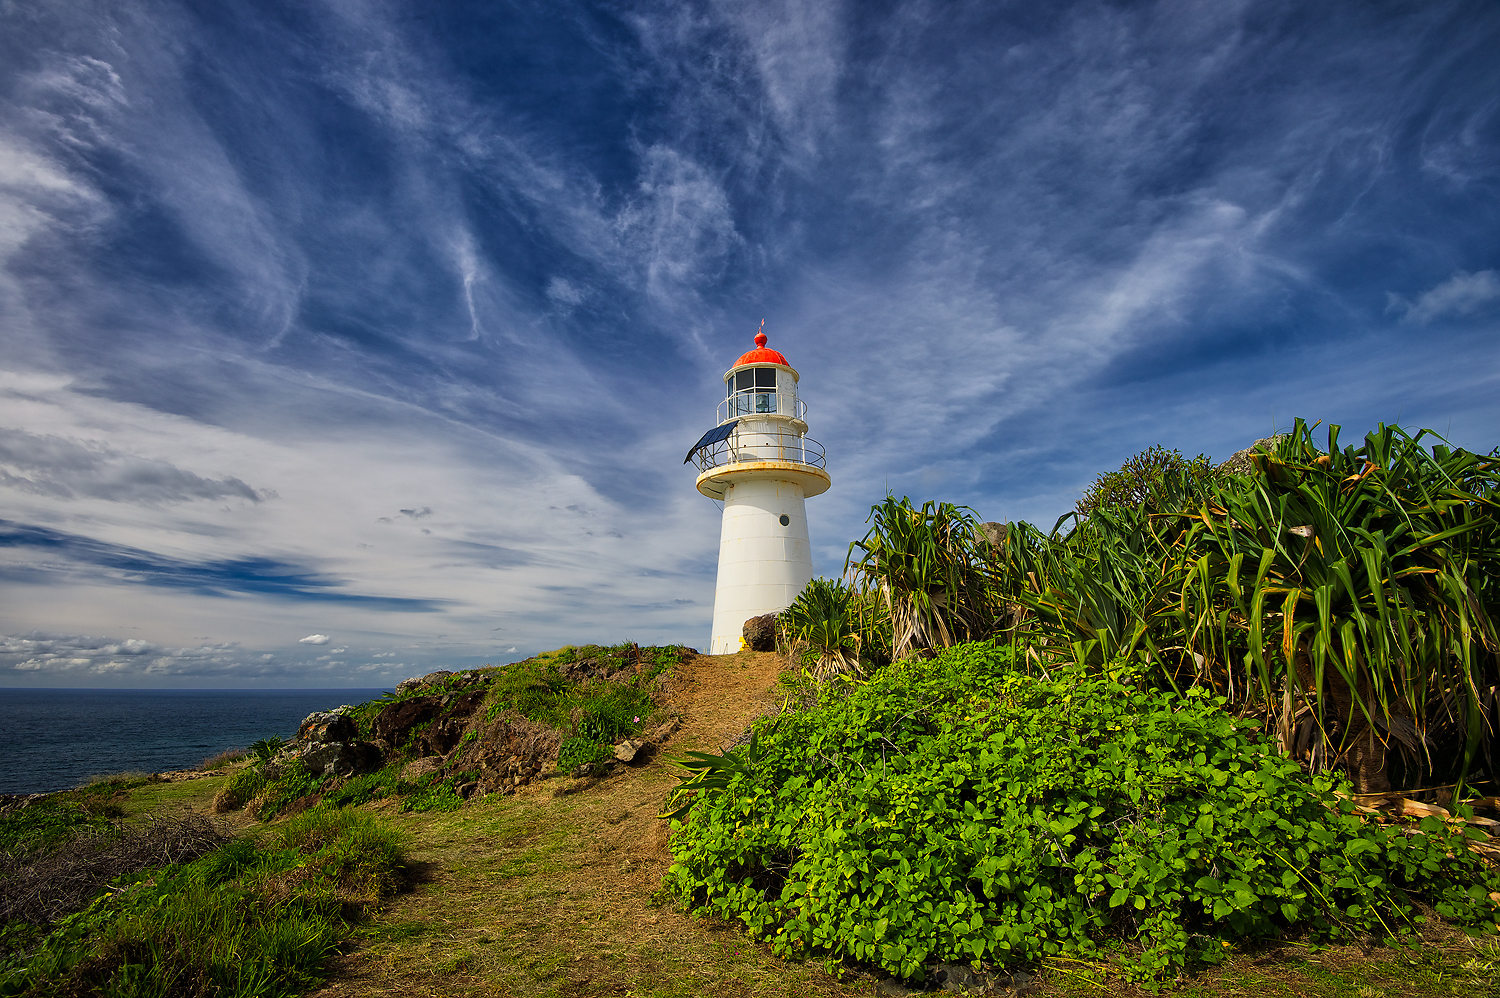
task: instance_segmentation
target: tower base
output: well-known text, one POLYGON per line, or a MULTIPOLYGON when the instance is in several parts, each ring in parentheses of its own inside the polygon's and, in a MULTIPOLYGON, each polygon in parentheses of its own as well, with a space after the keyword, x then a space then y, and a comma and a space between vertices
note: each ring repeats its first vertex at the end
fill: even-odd
POLYGON ((727 654, 740 650, 744 621, 787 608, 811 579, 813 575, 803 487, 791 481, 731 475, 725 492, 710 654, 727 654))

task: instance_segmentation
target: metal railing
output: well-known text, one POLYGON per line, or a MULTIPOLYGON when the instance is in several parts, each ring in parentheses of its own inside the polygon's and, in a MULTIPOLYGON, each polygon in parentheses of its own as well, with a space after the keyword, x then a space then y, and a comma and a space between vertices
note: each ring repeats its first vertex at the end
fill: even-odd
POLYGON ((748 430, 738 426, 728 439, 702 447, 694 453, 692 460, 700 472, 736 463, 768 461, 781 461, 799 463, 822 469, 825 464, 824 447, 817 441, 797 433, 766 430, 748 430))
POLYGON ((731 418, 766 414, 788 416, 800 419, 805 418, 806 404, 792 394, 764 389, 746 389, 728 397, 719 403, 716 421, 721 423, 731 418))

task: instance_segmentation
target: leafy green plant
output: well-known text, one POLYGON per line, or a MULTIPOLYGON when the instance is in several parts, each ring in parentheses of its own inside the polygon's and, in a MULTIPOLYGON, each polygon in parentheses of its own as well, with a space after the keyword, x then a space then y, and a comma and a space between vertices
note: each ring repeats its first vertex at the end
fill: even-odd
POLYGON ((269 761, 286 745, 285 740, 278 736, 273 736, 268 738, 257 740, 250 745, 249 750, 255 757, 257 761, 264 763, 269 761))
POLYGON ((1045 677, 1018 670, 1008 648, 976 644, 893 665, 844 695, 760 728, 756 759, 700 759, 697 798, 674 834, 669 886, 683 902, 737 920, 780 954, 872 963, 903 978, 919 978, 933 962, 982 961, 1017 967, 1057 956, 1092 959, 1116 950, 1130 973, 1149 980, 1213 958, 1228 943, 1296 931, 1327 939, 1409 931, 1422 904, 1458 922, 1491 924, 1500 917, 1489 895, 1500 879, 1464 846, 1464 834, 1432 819, 1411 830, 1365 824, 1330 774, 1309 776, 1202 688, 1179 694, 1145 685, 1137 666, 1108 662, 1100 670, 1062 661, 1045 677))
POLYGON ((586 736, 578 736, 564 741, 560 748, 557 768, 559 772, 567 774, 577 773, 584 767, 606 760, 612 756, 612 751, 609 745, 586 736))
POLYGON ((1128 655, 1146 663, 1148 680, 1175 688, 1202 684, 1222 695, 1237 712, 1258 716, 1285 751, 1314 767, 1345 765, 1361 791, 1384 791, 1392 775, 1407 786, 1461 779, 1477 765, 1497 774, 1494 725, 1500 676, 1500 514, 1497 459, 1450 448, 1434 435, 1381 425, 1358 445, 1340 446, 1338 426, 1329 426, 1326 446, 1320 447, 1301 420, 1271 448, 1252 456, 1249 473, 1206 481, 1162 473, 1151 505, 1099 504, 1068 532, 1061 521, 1049 535, 1017 523, 992 567, 992 587, 1002 601, 1020 610, 1011 632, 1040 667, 1064 657, 1095 666, 1128 655))
POLYGON ((19 856, 47 851, 82 833, 107 833, 113 826, 112 817, 118 816, 118 809, 90 807, 73 796, 60 794, 40 799, 22 807, 0 813, 0 855, 19 856))
POLYGON ((324 784, 324 778, 312 775, 298 760, 277 768, 275 775, 267 779, 251 801, 255 806, 256 817, 262 821, 268 821, 283 813, 290 805, 316 794, 324 784))

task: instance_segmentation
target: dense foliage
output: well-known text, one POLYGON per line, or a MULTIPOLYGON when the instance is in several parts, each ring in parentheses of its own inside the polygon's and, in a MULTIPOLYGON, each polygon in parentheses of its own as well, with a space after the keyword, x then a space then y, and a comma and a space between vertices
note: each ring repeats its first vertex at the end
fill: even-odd
POLYGON ((1129 458, 1118 470, 1102 474, 1084 491, 1076 506, 1077 512, 1086 516, 1101 508, 1142 508, 1149 512, 1171 511, 1180 501, 1185 490, 1201 494, 1210 485, 1223 477, 1206 455, 1200 454, 1190 459, 1183 456, 1180 451, 1156 445, 1129 458))
POLYGON ((1449 447, 1434 434, 1381 425, 1356 444, 1342 445, 1335 425, 1320 446, 1311 427, 1300 421, 1231 468, 1156 447, 1094 483, 1079 508, 1048 531, 1023 522, 979 527, 971 511, 953 505, 888 497, 872 509, 870 532, 851 546, 843 603, 804 593, 795 625, 860 661, 845 671, 869 671, 881 646, 893 657, 929 653, 967 639, 1001 636, 1023 648, 1032 664, 1136 662, 1146 682, 1169 689, 1207 688, 1239 714, 1258 718, 1283 751, 1315 770, 1343 768, 1363 793, 1457 783, 1500 776, 1500 459, 1449 447), (886 610, 879 630, 848 608, 877 600, 886 610))
POLYGON ((404 846, 400 835, 374 817, 356 812, 315 809, 289 821, 265 844, 237 839, 195 860, 122 875, 87 906, 48 925, 41 937, 8 925, 4 940, 26 944, 0 949, 0 996, 109 994, 119 996, 270 996, 298 994, 319 979, 324 958, 348 935, 350 922, 400 889, 404 876, 404 846))
POLYGON ((859 592, 841 581, 813 578, 790 606, 778 615, 778 631, 782 642, 793 656, 799 659, 813 676, 823 680, 837 675, 858 675, 863 672, 860 651, 865 638, 860 619, 859 592))
POLYGON ((1500 881, 1461 845, 1462 834, 1431 818, 1414 834, 1361 821, 1331 775, 1308 775, 1201 687, 1181 695, 1145 684, 1137 667, 1112 663, 1101 670, 1067 662, 1040 676, 1015 669, 1010 649, 972 643, 924 660, 908 659, 818 704, 762 724, 752 744, 714 767, 698 760, 697 797, 676 833, 669 885, 684 902, 740 921, 779 953, 856 959, 909 979, 937 960, 1024 964, 1055 955, 1090 957, 1121 947, 1128 967, 1147 978, 1216 956, 1238 941, 1300 928, 1320 937, 1401 932, 1412 925, 1419 902, 1461 923, 1500 918, 1488 894, 1500 881))
POLYGON ((1098 663, 1126 654, 1143 663, 1151 680, 1166 686, 1205 685, 1225 696, 1236 711, 1258 716, 1287 752, 1317 767, 1345 765, 1361 790, 1446 781, 1480 768, 1493 778, 1500 654, 1500 506, 1496 490, 1500 462, 1393 428, 1383 425, 1357 445, 1339 446, 1339 427, 1330 427, 1324 448, 1301 421, 1271 449, 1252 458, 1252 471, 1210 485, 1179 478, 1157 511, 1135 506, 1101 507, 1067 534, 1014 524, 992 574, 997 596, 1024 611, 1011 636, 1048 655, 1098 663))
POLYGON ((914 652, 951 646, 987 634, 992 624, 985 571, 986 553, 970 510, 947 503, 927 502, 918 510, 907 501, 889 496, 872 509, 867 536, 852 543, 846 569, 862 590, 878 593, 885 606, 890 638, 890 658, 897 659, 914 652))

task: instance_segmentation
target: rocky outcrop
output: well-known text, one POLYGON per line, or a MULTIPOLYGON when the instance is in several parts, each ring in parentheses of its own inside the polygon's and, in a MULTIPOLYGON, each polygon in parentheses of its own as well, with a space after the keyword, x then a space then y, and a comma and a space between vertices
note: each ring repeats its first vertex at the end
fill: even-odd
POLYGON ((758 652, 775 651, 776 645, 776 614, 772 613, 748 619, 743 623, 742 634, 746 646, 749 650, 758 652))
POLYGON ((485 722, 476 729, 476 737, 461 748, 447 762, 450 772, 477 772, 477 792, 486 794, 511 791, 555 768, 562 736, 558 731, 541 723, 517 716, 485 722))
MULTIPOLYGON (((269 780, 283 767, 299 763, 315 775, 346 777, 372 772, 393 763, 401 766, 400 780, 408 784, 447 780, 463 798, 478 793, 506 793, 556 772, 561 744, 574 725, 565 720, 558 726, 528 719, 508 705, 527 691, 509 688, 503 700, 486 710, 486 699, 501 670, 487 669, 462 672, 440 671, 403 681, 384 701, 356 708, 344 707, 307 716, 294 739, 265 769, 269 780)), ((545 693, 561 677, 570 688, 653 676, 662 663, 655 650, 626 647, 589 649, 579 656, 557 656, 556 664, 537 673, 535 692, 545 693)), ((640 765, 650 758, 676 727, 675 720, 615 743, 612 759, 596 764, 605 771, 620 764, 640 765)), ((774 616, 764 618, 774 636, 774 616)))

